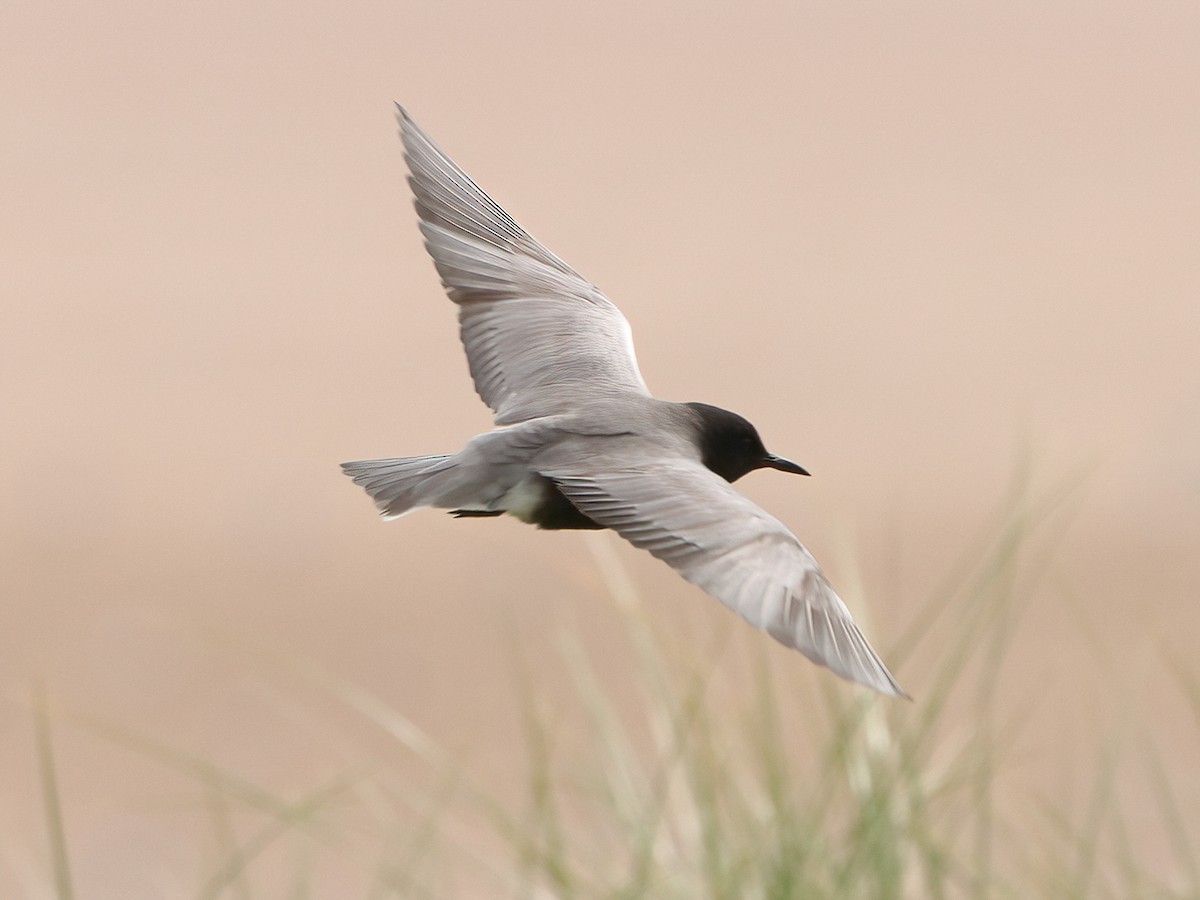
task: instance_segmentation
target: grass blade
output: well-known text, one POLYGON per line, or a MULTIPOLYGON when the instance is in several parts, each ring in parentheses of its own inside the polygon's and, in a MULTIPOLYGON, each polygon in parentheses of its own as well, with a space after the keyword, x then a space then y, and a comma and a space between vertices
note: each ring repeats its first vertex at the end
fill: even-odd
POLYGON ((33 712, 35 736, 42 794, 56 891, 58 900, 73 900, 74 896, 61 801, 54 758, 47 699, 44 685, 39 683, 35 687, 33 693, 33 712))

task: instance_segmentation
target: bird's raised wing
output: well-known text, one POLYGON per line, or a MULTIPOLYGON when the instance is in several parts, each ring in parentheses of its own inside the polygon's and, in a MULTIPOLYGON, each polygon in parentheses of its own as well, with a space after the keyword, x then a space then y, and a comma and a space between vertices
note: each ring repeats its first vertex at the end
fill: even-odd
POLYGON ((842 677, 890 695, 907 696, 857 627, 847 609, 806 549, 788 529, 700 463, 682 459, 652 461, 630 468, 580 475, 560 458, 541 470, 581 512, 672 566, 681 576, 706 591, 754 625, 842 677))
POLYGON ((649 395, 636 364, 629 325, 623 315, 602 293, 524 231, 415 125, 398 105, 398 119, 422 234, 449 296, 459 307, 461 335, 478 395, 494 410, 497 424, 507 424, 559 412, 582 397, 623 391, 649 395))

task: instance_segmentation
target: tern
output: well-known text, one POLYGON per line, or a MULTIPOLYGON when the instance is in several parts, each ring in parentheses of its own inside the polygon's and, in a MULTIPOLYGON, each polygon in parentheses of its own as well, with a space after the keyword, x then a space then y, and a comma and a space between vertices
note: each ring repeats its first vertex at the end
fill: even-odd
POLYGON ((757 468, 807 475, 802 466, 768 452, 756 428, 740 415, 708 404, 667 402, 652 397, 638 369, 629 324, 618 308, 587 280, 531 236, 428 138, 399 104, 397 113, 420 230, 449 298, 458 306, 460 333, 477 393, 494 412, 495 429, 472 438, 459 453, 346 462, 341 467, 369 494, 386 520, 426 507, 444 509, 459 517, 511 516, 543 529, 609 529, 661 560, 756 627, 843 678, 888 695, 907 696, 866 639, 810 553, 786 526, 735 490, 731 483, 757 468))

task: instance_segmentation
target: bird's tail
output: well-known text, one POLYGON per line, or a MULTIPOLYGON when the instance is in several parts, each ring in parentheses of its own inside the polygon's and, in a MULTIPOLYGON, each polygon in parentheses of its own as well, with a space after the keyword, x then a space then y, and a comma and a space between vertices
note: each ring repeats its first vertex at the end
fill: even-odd
POLYGON ((343 471, 367 491, 385 519, 397 518, 415 509, 436 504, 442 491, 438 476, 453 469, 452 457, 446 454, 416 457, 353 461, 340 464, 343 471))

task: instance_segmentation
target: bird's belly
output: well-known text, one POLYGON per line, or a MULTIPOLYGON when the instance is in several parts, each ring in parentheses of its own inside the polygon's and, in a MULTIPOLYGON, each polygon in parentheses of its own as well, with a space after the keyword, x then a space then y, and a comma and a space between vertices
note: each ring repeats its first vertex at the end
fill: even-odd
POLYGON ((559 491, 552 481, 540 475, 531 474, 508 490, 499 504, 506 512, 522 521, 544 529, 556 530, 563 529, 601 529, 605 527, 584 515, 559 491))
POLYGON ((548 480, 538 475, 530 474, 507 491, 501 499, 498 505, 509 514, 527 523, 534 523, 537 509, 544 504, 547 498, 548 488, 553 489, 553 485, 548 483, 548 480))

